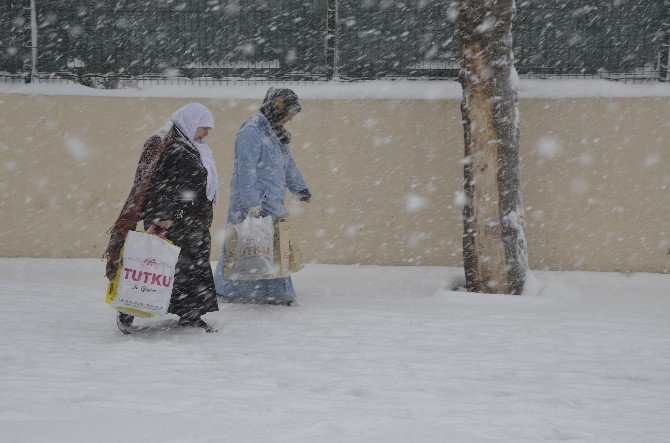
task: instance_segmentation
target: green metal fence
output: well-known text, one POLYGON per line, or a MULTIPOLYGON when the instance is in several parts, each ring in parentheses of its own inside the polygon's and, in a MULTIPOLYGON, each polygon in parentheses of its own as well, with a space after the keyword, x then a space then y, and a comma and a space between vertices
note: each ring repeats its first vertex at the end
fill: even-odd
POLYGON ((30 61, 30 54, 26 60, 26 39, 25 30, 30 26, 29 15, 25 14, 24 7, 25 2, 16 2, 4 0, 0 0, 0 71, 4 71, 12 73, 21 72, 30 61))
POLYGON ((592 75, 596 74, 653 76, 657 73, 662 76, 660 63, 663 50, 667 53, 667 46, 670 35, 665 33, 670 6, 670 2, 659 0, 563 0, 546 2, 526 1, 521 3, 515 27, 515 52, 521 72, 544 74, 592 75))
MULTIPOLYGON (((457 3, 440 0, 100 0, 35 0, 39 38, 37 71, 42 74, 90 74, 116 76, 159 76, 324 79, 335 77, 358 79, 394 77, 421 78, 457 78, 459 54, 456 27, 457 3)), ((514 27, 515 51, 518 73, 528 75, 597 76, 609 78, 668 79, 667 63, 670 22, 670 0, 517 0, 517 16, 514 27)), ((30 0, 0 0, 0 71, 26 77, 31 69, 30 0)))

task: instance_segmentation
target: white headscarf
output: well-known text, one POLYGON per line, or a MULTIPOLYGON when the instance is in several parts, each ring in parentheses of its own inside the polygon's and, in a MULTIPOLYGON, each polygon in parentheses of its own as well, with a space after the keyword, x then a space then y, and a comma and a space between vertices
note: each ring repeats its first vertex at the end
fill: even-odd
POLYGON ((194 138, 197 128, 202 127, 214 128, 214 118, 210 110, 200 103, 190 103, 178 109, 172 116, 172 120, 177 127, 184 133, 198 151, 202 162, 207 171, 207 182, 206 193, 208 200, 218 202, 218 176, 211 149, 206 143, 194 141, 194 138))

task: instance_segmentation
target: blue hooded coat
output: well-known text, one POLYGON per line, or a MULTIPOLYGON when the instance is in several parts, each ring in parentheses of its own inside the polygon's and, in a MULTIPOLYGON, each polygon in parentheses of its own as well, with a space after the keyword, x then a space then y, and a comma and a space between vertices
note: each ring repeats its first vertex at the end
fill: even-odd
MULTIPOLYGON (((284 204, 286 189, 297 195, 308 188, 289 150, 288 145, 282 143, 268 120, 260 111, 247 120, 238 132, 235 145, 234 168, 231 184, 227 223, 233 225, 242 222, 251 208, 261 206, 264 212, 271 215, 274 221, 289 216, 284 204)), ((223 275, 223 268, 225 260, 225 244, 215 272, 216 293, 238 301, 260 303, 285 303, 294 301, 295 294, 290 277, 275 279, 251 281, 233 281, 225 279, 223 275)))

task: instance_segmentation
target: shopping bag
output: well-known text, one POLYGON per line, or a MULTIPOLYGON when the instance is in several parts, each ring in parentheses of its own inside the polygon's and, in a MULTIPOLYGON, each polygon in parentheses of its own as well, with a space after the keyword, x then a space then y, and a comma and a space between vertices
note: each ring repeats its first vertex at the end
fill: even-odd
MULTIPOLYGON (((273 246, 273 253, 274 257, 273 264, 274 270, 272 275, 265 275, 254 277, 245 276, 244 280, 252 280, 271 279, 288 277, 290 273, 294 273, 300 270, 304 267, 303 259, 294 234, 290 227, 288 219, 281 219, 273 222, 274 233, 273 246)), ((236 263, 238 259, 238 238, 235 226, 231 225, 227 225, 224 231, 224 245, 221 257, 223 261, 223 275, 226 280, 240 280, 235 273, 236 263)))
POLYGON ((273 275, 274 271, 273 263, 274 255, 274 249, 273 245, 274 233, 272 218, 271 216, 253 218, 249 216, 242 222, 234 226, 237 235, 236 258, 233 270, 233 280, 252 280, 262 278, 273 275))
POLYGON ((142 317, 153 317, 166 315, 168 309, 174 282, 175 268, 181 249, 164 238, 149 233, 129 231, 122 250, 122 262, 113 281, 109 285, 106 300, 113 308, 132 315, 142 317))

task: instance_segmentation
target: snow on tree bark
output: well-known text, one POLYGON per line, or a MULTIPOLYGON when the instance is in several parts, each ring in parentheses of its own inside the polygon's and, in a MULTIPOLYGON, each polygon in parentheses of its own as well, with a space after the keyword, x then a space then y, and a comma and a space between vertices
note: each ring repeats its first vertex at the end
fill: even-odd
POLYGON ((527 274, 527 250, 520 189, 519 127, 518 122, 517 91, 518 78, 514 66, 511 29, 515 13, 515 0, 460 0, 458 24, 462 55, 459 77, 463 90, 462 110, 466 158, 464 170, 466 203, 463 211, 464 225, 463 250, 467 290, 473 292, 521 294, 527 274))

